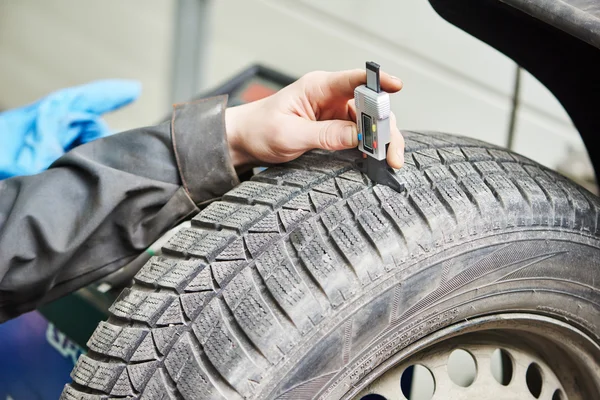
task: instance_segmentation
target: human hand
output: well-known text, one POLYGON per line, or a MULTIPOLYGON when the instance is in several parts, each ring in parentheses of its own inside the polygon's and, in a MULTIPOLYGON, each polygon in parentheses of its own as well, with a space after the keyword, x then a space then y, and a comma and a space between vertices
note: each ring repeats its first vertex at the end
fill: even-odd
MULTIPOLYGON (((226 127, 230 153, 235 168, 250 165, 280 163, 292 160, 312 149, 339 150, 357 147, 358 143, 354 97, 354 88, 366 82, 366 71, 357 69, 337 72, 312 72, 276 93, 264 99, 226 110, 226 127)), ((392 112, 390 119, 391 127, 391 139, 387 159, 390 166, 397 169, 402 167, 404 160, 404 140, 396 125, 396 118, 392 112)), ((398 92, 402 87, 402 83, 399 79, 382 72, 380 82, 383 90, 390 93, 398 92)))

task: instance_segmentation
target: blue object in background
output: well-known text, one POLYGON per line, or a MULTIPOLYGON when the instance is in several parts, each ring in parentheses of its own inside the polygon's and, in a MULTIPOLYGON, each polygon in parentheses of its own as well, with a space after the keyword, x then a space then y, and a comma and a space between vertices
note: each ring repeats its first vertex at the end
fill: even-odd
POLYGON ((54 400, 59 398, 65 384, 70 382, 70 373, 78 357, 84 350, 68 339, 63 333, 59 331, 38 312, 34 311, 0 324, 0 399, 27 400, 33 399, 46 400, 54 400))
POLYGON ((46 169, 66 151, 76 146, 112 134, 104 121, 100 118, 102 114, 115 110, 130 103, 139 97, 141 90, 141 83, 130 80, 102 80, 75 87, 58 90, 30 105, 0 113, 0 180, 13 176, 36 174, 46 169))

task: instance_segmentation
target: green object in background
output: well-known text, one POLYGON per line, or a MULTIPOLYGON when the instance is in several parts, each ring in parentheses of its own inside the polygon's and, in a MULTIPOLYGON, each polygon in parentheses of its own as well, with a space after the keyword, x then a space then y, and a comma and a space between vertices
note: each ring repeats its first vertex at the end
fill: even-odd
POLYGON ((105 292, 99 291, 96 283, 71 294, 41 307, 37 310, 49 321, 50 321, 71 340, 83 348, 87 349, 86 343, 98 325, 99 321, 105 320, 109 317, 108 309, 114 301, 118 295, 111 291, 105 292))

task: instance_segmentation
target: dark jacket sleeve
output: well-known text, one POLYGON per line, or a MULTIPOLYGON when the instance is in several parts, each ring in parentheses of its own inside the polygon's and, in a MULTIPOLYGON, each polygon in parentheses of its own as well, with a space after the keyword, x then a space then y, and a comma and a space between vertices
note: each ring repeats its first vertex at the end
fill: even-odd
POLYGON ((130 261, 178 222, 198 211, 197 205, 219 197, 239 182, 230 161, 225 132, 224 113, 227 99, 222 96, 197 102, 174 106, 172 121, 157 126, 132 130, 80 146, 61 157, 46 171, 35 176, 17 177, 0 181, 0 323, 86 285, 116 270, 130 261))

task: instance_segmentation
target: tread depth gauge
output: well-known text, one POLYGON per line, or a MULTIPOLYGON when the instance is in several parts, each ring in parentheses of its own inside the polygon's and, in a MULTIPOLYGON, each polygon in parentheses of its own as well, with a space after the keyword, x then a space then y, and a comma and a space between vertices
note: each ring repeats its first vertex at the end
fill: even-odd
POLYGON ((366 62, 367 83, 356 88, 354 92, 359 143, 358 148, 366 157, 356 163, 359 170, 364 173, 373 181, 380 184, 386 185, 399 192, 404 191, 404 186, 397 181, 393 170, 386 161, 388 147, 391 140, 390 121, 390 105, 389 94, 380 89, 380 66, 373 62, 366 62))

